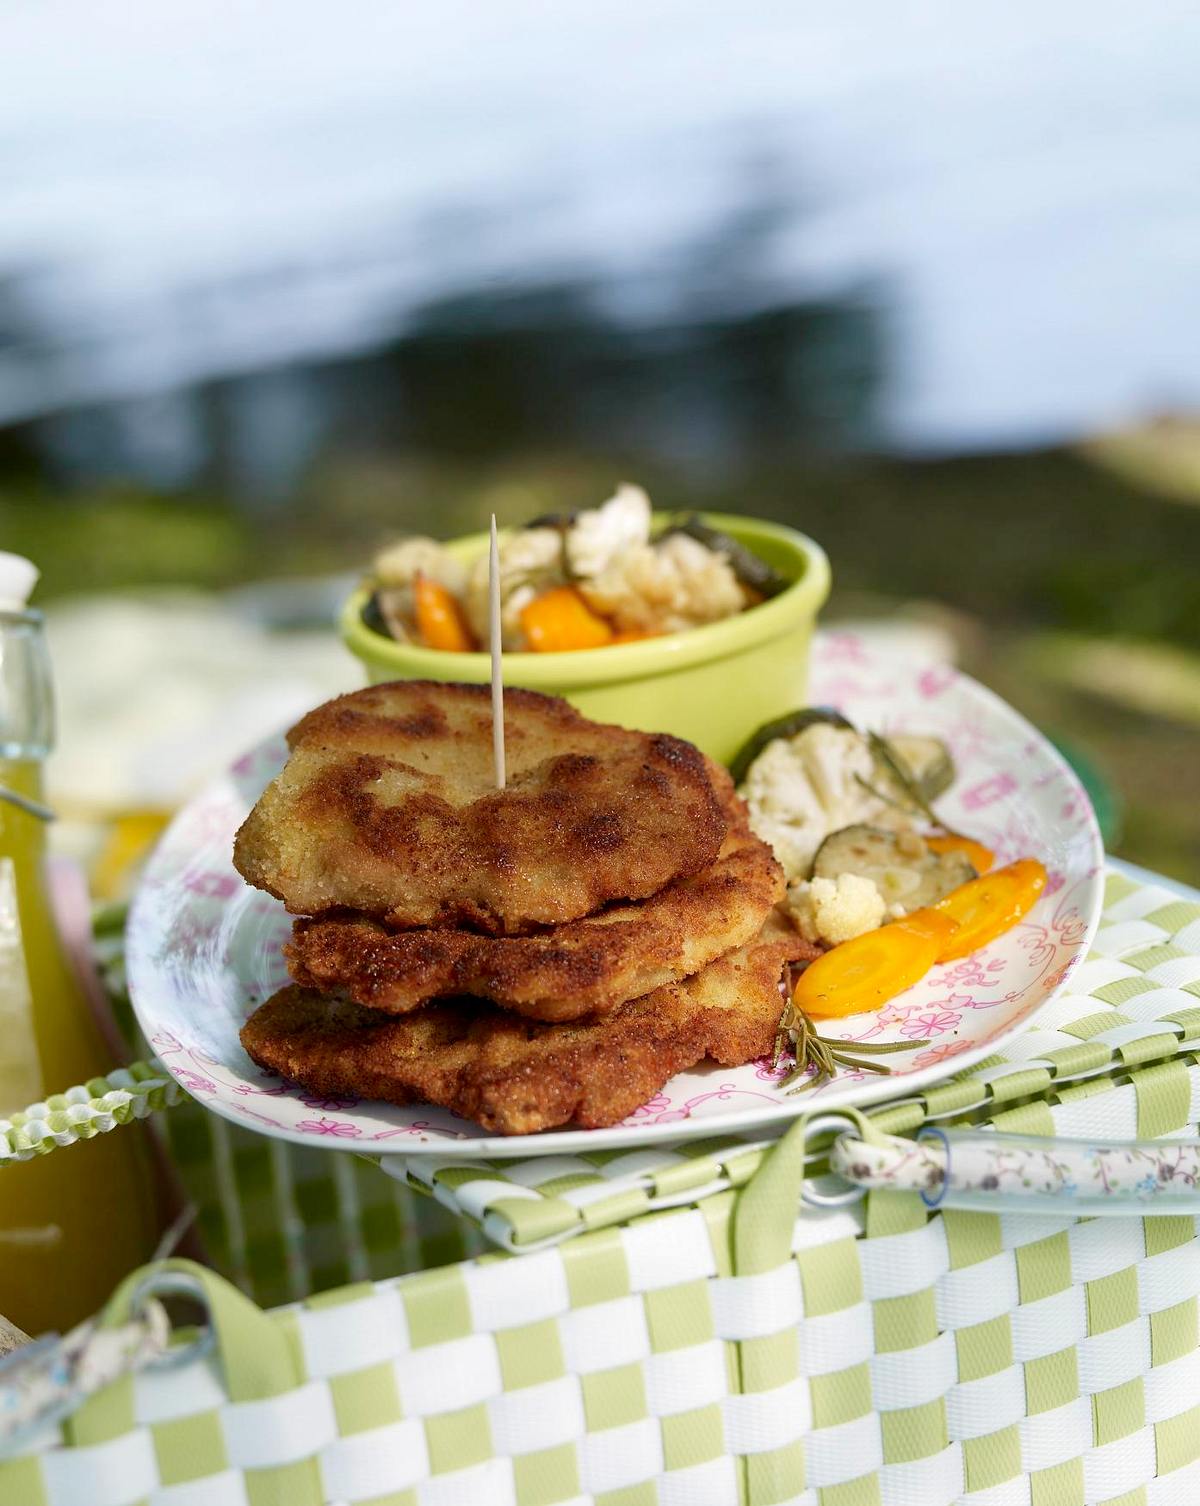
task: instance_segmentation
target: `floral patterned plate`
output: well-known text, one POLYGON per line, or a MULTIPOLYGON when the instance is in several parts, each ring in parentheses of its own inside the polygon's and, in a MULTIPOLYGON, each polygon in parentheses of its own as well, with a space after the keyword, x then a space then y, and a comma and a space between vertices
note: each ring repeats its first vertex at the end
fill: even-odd
MULTIPOLYGON (((993 694, 948 667, 915 664, 869 649, 852 635, 823 635, 814 650, 812 700, 836 705, 864 729, 935 734, 950 744, 959 770, 955 786, 939 805, 947 820, 993 847, 1001 862, 1025 855, 1041 857, 1051 875, 1044 895, 1022 925, 967 959, 942 966, 880 1012, 827 1023, 823 1033, 847 1042, 929 1041, 925 1046, 887 1056, 893 1077, 847 1072, 818 1090, 790 1097, 766 1060, 733 1069, 710 1065, 679 1075, 621 1125, 605 1130, 548 1132, 535 1141, 540 1154, 624 1146, 725 1132, 761 1132, 802 1111, 908 1095, 991 1054, 1050 1001, 1090 944, 1103 896, 1103 847, 1089 801, 1073 773, 1035 730, 993 694)), ((477 1125, 439 1108, 317 1098, 259 1071, 241 1049, 237 1030, 254 1007, 287 980, 280 949, 291 924, 280 903, 244 885, 230 863, 233 833, 286 754, 282 739, 273 739, 250 752, 177 816, 151 859, 131 912, 127 941, 128 979, 141 1028, 163 1064, 187 1090, 220 1114, 283 1139, 362 1151, 444 1152, 453 1141, 455 1157, 528 1156, 530 1140, 489 1136, 477 1125)))

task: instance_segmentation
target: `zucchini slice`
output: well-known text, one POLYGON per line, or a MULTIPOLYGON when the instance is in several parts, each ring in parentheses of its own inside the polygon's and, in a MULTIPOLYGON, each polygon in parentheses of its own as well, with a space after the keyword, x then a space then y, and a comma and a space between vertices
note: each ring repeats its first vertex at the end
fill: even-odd
POLYGON ((906 914, 929 905, 979 875, 962 852, 935 853, 914 833, 899 833, 868 825, 851 825, 827 836, 814 857, 813 876, 836 880, 844 872, 874 881, 888 906, 900 905, 906 914))
POLYGON ((888 740, 871 731, 867 736, 868 742, 875 759, 877 775, 881 777, 885 786, 890 785, 896 794, 893 800, 886 793, 877 791, 885 799, 911 814, 920 814, 936 826, 943 826, 930 803, 902 760, 894 753, 888 740))
POLYGON ((664 538, 676 533, 686 534, 726 559, 740 584, 757 593, 765 599, 778 595, 791 584, 789 580, 731 536, 707 524, 698 515, 690 515, 666 530, 660 537, 664 538))
POLYGON ((411 589, 378 587, 371 594, 361 611, 361 620, 369 630, 402 643, 413 642, 406 623, 406 612, 411 613, 411 589))
POLYGON ((852 731, 857 730, 841 713, 830 707, 811 707, 800 709, 762 725, 745 743, 728 766, 735 784, 741 783, 750 767, 770 742, 783 738, 791 738, 810 726, 822 723, 852 731))
POLYGON ((951 787, 956 775, 954 760, 947 745, 937 737, 897 734, 884 739, 896 761, 902 765, 927 802, 932 802, 951 787))
POLYGON ((361 620, 367 629, 384 637, 392 638, 393 635, 380 605, 380 592, 377 588, 371 593, 361 610, 361 620))

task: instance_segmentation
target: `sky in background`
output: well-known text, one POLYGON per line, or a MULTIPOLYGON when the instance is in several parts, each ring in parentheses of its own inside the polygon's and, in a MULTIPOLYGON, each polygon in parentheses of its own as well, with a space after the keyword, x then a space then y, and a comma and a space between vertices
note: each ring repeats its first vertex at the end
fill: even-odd
POLYGON ((763 193, 777 201, 750 268, 730 268, 697 291, 712 312, 833 292, 863 280, 882 290, 894 351, 881 413, 885 441, 906 449, 1037 443, 1159 411, 1200 408, 1200 7, 1154 1, 1020 0, 1001 6, 859 0, 853 5, 612 0, 588 8, 538 3, 264 0, 245 6, 207 0, 9 0, 0 19, 0 323, 17 342, 0 350, 0 423, 99 398, 152 394, 205 377, 361 349, 398 334, 422 301, 461 289, 560 277, 598 278, 616 317, 655 323, 679 317, 686 252, 763 193))

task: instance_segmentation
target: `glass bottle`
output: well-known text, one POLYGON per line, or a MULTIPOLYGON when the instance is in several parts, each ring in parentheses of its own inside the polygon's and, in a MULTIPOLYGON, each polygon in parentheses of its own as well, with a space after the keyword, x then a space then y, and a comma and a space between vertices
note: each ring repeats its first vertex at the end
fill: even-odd
MULTIPOLYGON (((38 571, 20 556, 0 553, 0 1117, 113 1069, 112 1059, 55 924, 47 878, 43 766, 53 742, 52 684, 42 614, 25 606, 38 571)), ((159 1221, 154 1173, 146 1126, 137 1123, 0 1169, 0 1313, 28 1333, 63 1330, 98 1309, 122 1276, 152 1255, 159 1221)))

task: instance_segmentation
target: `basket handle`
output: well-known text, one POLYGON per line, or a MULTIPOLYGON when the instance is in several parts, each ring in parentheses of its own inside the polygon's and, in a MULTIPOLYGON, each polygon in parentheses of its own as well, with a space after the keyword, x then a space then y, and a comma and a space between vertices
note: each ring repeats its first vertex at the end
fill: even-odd
MULTIPOLYGON (((63 1423, 69 1443, 86 1441, 75 1436, 76 1416, 91 1398, 128 1373, 178 1370, 212 1355, 220 1369, 231 1401, 261 1401, 293 1389, 305 1379, 286 1330, 218 1274, 184 1258, 154 1262, 128 1275, 99 1314, 62 1337, 51 1333, 9 1354, 0 1365, 0 1461, 26 1448, 48 1427, 63 1423), (170 1320, 161 1299, 183 1295, 199 1304, 204 1321, 194 1334, 173 1345, 170 1320)), ((288 1485, 293 1506, 314 1506, 322 1497, 311 1464, 288 1485)))
POLYGON ((886 1134, 857 1109, 841 1108, 800 1118, 775 1145, 741 1193, 735 1215, 734 1246, 739 1275, 770 1268, 788 1257, 798 1202, 825 1209, 854 1203, 872 1191, 917 1193, 927 1207, 999 1212, 1024 1212, 1061 1217, 1194 1215, 1200 1211, 1200 1139, 1100 1141, 1004 1134, 984 1129, 925 1126, 913 1140, 886 1134))
POLYGON ((27 1160, 147 1117, 151 1113, 183 1101, 188 1095, 158 1061, 138 1061, 58 1094, 0 1121, 0 1166, 27 1160))
POLYGON ((1200 1209, 1200 1139, 1098 1141, 1013 1135, 984 1130, 924 1127, 913 1141, 886 1135, 865 1123, 839 1135, 829 1150, 829 1168, 854 1188, 918 1192, 928 1207, 951 1207, 982 1211, 1027 1211, 1046 1215, 1145 1216, 1194 1213, 1200 1209))

